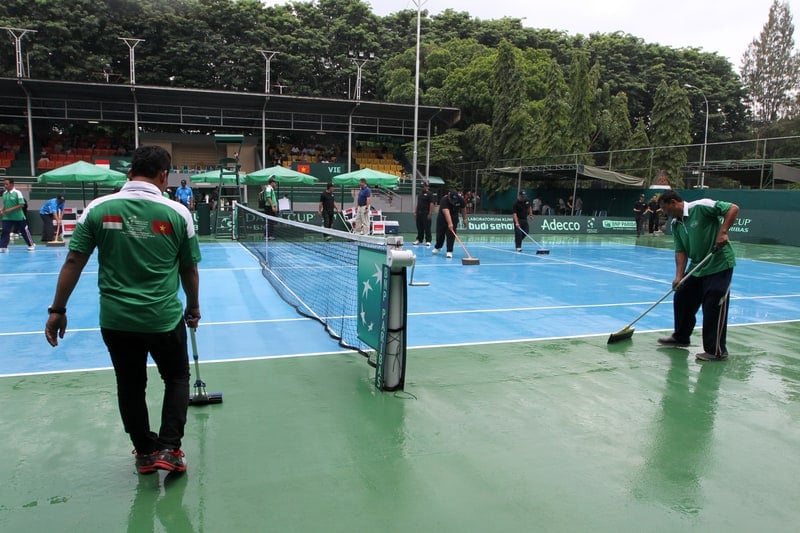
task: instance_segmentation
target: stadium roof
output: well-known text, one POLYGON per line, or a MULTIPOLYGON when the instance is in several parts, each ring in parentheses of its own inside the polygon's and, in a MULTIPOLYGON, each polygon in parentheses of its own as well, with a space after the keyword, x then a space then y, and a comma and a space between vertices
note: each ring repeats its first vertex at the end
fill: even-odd
POLYGON ((643 178, 633 176, 592 166, 580 164, 563 164, 561 165, 540 165, 532 166, 491 168, 492 171, 518 175, 527 179, 554 179, 558 178, 565 179, 595 179, 612 182, 629 186, 641 186, 645 183, 643 178))
MULTIPOLYGON (((102 83, 91 83, 0 77, 0 118, 26 119, 29 96, 33 120, 69 121, 91 121, 133 124, 137 118, 139 125, 174 126, 186 129, 208 129, 259 130, 264 129, 273 130, 363 134, 409 138, 413 137, 415 106, 359 100, 343 100, 272 94, 102 83)), ((456 108, 418 105, 418 136, 424 138, 430 134, 445 130, 460 121, 460 110, 456 108)))

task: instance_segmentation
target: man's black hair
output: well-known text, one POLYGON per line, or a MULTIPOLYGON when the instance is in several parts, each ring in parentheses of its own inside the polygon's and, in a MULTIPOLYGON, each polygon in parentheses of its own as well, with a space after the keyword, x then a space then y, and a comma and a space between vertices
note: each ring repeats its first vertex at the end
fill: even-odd
POLYGON ((152 179, 156 178, 159 173, 165 170, 169 170, 171 166, 171 156, 165 149, 159 146, 140 146, 134 153, 132 159, 130 173, 131 176, 142 176, 152 179))
POLYGON ((664 204, 673 201, 682 202, 683 200, 681 196, 677 192, 673 190, 668 190, 664 192, 659 196, 659 203, 664 204))

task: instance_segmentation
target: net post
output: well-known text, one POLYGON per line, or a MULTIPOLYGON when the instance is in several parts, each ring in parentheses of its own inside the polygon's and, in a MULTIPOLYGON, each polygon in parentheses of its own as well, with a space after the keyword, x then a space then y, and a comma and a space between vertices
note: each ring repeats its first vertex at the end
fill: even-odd
POLYGON ((384 275, 389 277, 385 284, 388 290, 386 307, 387 311, 385 323, 381 326, 385 328, 385 335, 381 335, 381 341, 378 351, 376 366, 375 385, 379 390, 388 391, 402 390, 404 386, 406 361, 407 301, 407 267, 414 265, 416 258, 412 251, 402 249, 403 241, 402 236, 387 237, 386 263, 384 267, 384 275))

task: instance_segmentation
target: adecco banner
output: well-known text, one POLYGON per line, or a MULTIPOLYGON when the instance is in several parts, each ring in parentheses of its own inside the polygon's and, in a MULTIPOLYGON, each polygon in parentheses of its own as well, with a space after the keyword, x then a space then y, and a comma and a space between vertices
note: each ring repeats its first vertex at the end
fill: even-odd
MULTIPOLYGON (((540 234, 635 234, 636 227, 634 219, 608 217, 580 216, 547 216, 539 215, 529 222, 531 231, 540 234)), ((514 232, 513 218, 509 215, 469 215, 467 228, 459 230, 467 233, 472 232, 485 234, 514 232)))

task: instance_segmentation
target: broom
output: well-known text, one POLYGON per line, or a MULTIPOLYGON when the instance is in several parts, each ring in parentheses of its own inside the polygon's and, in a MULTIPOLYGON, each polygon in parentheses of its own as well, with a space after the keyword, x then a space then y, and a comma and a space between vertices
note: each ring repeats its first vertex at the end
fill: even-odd
POLYGON ((523 235, 527 237, 536 244, 536 246, 540 249, 537 249, 536 254, 539 255, 550 255, 550 250, 546 249, 541 245, 520 227, 519 230, 523 235))
POLYGON ((62 220, 59 218, 56 225, 56 233, 53 241, 45 242, 46 246, 52 247, 61 246, 65 246, 63 239, 59 240, 59 236, 61 233, 62 220))
POLYGON ((631 338, 634 332, 634 328, 632 326, 647 314, 671 294, 679 289, 687 278, 703 266, 712 256, 716 252, 716 248, 715 248, 683 277, 676 287, 672 288, 657 301, 637 317, 623 329, 610 335, 607 344, 610 344, 631 338))
POLYGON ((451 231, 462 248, 467 256, 466 258, 462 258, 462 266, 473 265, 479 265, 480 263, 479 259, 472 257, 467 249, 455 231, 452 228, 451 231))
POLYGON ((202 405, 223 403, 223 396, 221 392, 207 393, 205 384, 200 377, 198 352, 195 332, 197 328, 190 328, 190 333, 193 355, 196 376, 196 380, 194 384, 194 394, 189 397, 189 405, 193 405, 198 406, 202 405))

